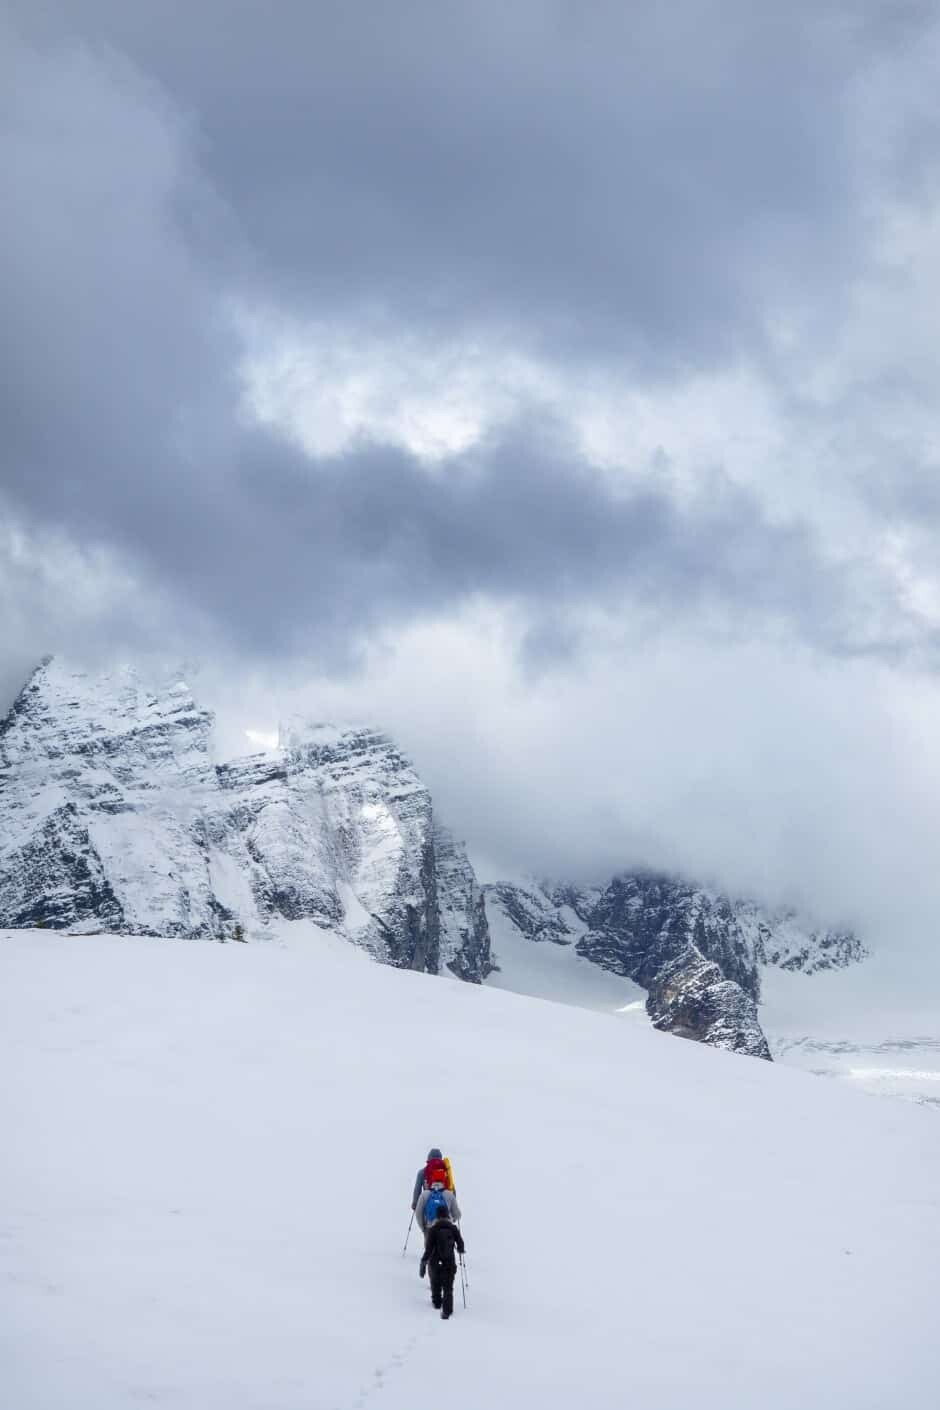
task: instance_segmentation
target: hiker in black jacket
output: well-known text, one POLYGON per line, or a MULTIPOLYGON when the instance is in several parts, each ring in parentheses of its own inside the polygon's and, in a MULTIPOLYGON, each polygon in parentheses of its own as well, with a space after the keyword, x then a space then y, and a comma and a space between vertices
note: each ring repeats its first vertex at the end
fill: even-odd
POLYGON ((420 1276, 424 1277, 426 1270, 429 1271, 432 1303, 435 1308, 441 1308, 442 1319, 447 1319, 453 1314, 453 1289, 456 1272, 455 1246, 462 1256, 465 1252, 464 1241, 459 1229, 448 1216, 447 1211, 442 1208, 427 1234, 426 1249, 420 1265, 420 1276))

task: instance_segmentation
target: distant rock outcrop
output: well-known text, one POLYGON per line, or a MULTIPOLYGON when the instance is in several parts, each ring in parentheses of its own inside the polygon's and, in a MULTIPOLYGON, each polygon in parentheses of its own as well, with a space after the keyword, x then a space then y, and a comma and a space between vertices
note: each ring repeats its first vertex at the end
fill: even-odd
POLYGON ((751 901, 737 901, 675 878, 649 874, 616 876, 606 887, 593 889, 535 883, 491 885, 485 888, 486 907, 495 908, 530 941, 574 946, 578 954, 611 972, 633 980, 647 990, 647 1010, 655 1027, 716 1046, 768 1059, 771 1054, 758 1018, 761 967, 768 964, 808 971, 845 965, 864 957, 865 950, 850 932, 816 930, 803 926, 793 912, 766 912, 751 901))
POLYGON ((647 1008, 657 1029, 724 1049, 771 1060, 770 1048, 761 1028, 754 1000, 738 983, 725 977, 717 963, 706 959, 694 945, 688 945, 656 971, 649 981, 647 1008))
POLYGON ((130 669, 94 678, 49 659, 34 673, 0 726, 0 925, 222 939, 262 936, 271 917, 306 918, 340 932, 390 965, 436 972, 445 969, 479 983, 489 968, 489 940, 482 897, 465 852, 435 820, 429 792, 392 741, 375 731, 295 724, 287 729, 278 750, 216 766, 210 754, 212 715, 198 706, 183 681, 154 692, 130 669))

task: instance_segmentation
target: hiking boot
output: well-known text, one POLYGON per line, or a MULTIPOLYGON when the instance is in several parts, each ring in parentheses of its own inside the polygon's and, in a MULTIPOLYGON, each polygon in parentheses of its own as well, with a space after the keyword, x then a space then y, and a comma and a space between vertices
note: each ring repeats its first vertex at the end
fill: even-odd
POLYGON ((442 1320, 446 1320, 449 1319, 452 1313, 444 1309, 441 1313, 442 1320))

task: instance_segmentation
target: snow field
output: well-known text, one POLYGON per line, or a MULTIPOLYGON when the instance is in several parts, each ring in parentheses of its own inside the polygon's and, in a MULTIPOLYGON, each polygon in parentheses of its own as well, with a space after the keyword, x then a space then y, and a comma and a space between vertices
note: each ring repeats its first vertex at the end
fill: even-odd
POLYGON ((9 1153, 0 1173, 0 1377, 4 1404, 19 1410, 116 1410, 143 1405, 185 1410, 385 1410, 655 1406, 659 1410, 880 1410, 931 1403, 940 1371, 935 1315, 940 1263, 940 1123, 934 1110, 880 1101, 808 1075, 687 1043, 613 1016, 382 967, 335 937, 301 924, 283 927, 284 945, 245 945, 0 932, 0 1113, 9 1153), (432 1143, 453 1157, 471 1269, 470 1308, 443 1324, 417 1276, 418 1240, 401 1256, 414 1170, 432 1143))
POLYGON ((762 1020, 775 1058, 787 1064, 848 1082, 874 1094, 929 1103, 940 1110, 940 962, 928 953, 916 963, 899 964, 896 955, 886 948, 859 965, 809 976, 768 970, 763 977, 762 1020))

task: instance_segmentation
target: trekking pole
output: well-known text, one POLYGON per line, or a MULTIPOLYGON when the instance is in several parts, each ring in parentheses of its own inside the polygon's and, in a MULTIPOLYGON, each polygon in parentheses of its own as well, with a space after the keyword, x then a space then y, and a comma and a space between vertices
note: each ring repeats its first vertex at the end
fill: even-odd
POLYGON ((412 1209, 411 1219, 410 1219, 406 1236, 402 1251, 402 1256, 405 1256, 412 1226, 415 1218, 415 1213, 412 1209))
POLYGON ((461 1278, 463 1305, 466 1310, 467 1304, 467 1295, 466 1297, 467 1282, 465 1276, 465 1268, 463 1255, 460 1255, 459 1262, 461 1278))

